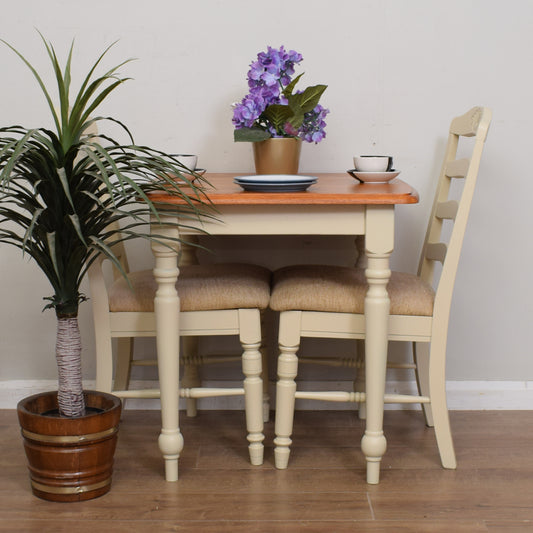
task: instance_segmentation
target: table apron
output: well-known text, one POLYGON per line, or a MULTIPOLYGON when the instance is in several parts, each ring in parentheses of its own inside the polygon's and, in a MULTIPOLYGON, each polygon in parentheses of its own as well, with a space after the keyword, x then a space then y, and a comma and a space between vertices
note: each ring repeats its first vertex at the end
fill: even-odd
MULTIPOLYGON (((200 228, 212 235, 361 235, 365 233, 365 205, 306 205, 302 206, 288 205, 248 205, 228 206, 222 205, 217 207, 219 220, 196 223, 196 227, 200 228)), ((182 228, 179 233, 186 234, 193 234, 198 232, 193 228, 182 228)))

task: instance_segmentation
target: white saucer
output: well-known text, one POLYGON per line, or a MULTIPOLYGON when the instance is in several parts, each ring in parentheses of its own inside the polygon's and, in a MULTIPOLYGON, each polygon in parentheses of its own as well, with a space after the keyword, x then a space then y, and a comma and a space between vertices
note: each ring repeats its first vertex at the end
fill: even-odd
POLYGON ((198 176, 202 177, 206 172, 206 169, 196 168, 194 171, 196 175, 189 174, 188 172, 184 171, 180 174, 186 179, 176 179, 176 183, 183 185, 189 185, 196 180, 198 176))
POLYGON ((362 182, 371 183, 386 183, 390 181, 399 175, 401 171, 394 170, 383 172, 367 172, 359 171, 352 169, 347 171, 351 176, 357 179, 362 182))

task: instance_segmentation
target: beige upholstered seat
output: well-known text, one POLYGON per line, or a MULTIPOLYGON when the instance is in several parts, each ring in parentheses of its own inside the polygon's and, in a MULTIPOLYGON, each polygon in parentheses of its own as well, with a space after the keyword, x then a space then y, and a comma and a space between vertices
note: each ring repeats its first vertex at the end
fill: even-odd
MULTIPOLYGON (((177 286, 181 306, 180 321, 180 334, 183 341, 203 336, 226 335, 238 336, 243 350, 241 358, 244 376, 243 386, 238 388, 213 388, 203 387, 198 383, 188 387, 182 382, 180 396, 190 399, 221 396, 244 395, 250 455, 252 464, 261 464, 263 459, 263 394, 261 352, 261 313, 269 304, 271 271, 259 266, 244 264, 215 264, 211 265, 181 265, 177 286)), ((132 272, 128 274, 129 284, 121 275, 115 275, 115 281, 107 288, 102 265, 104 258, 99 258, 90 268, 89 275, 95 327, 97 356, 96 385, 98 390, 110 392, 122 398, 156 398, 160 396, 159 389, 130 390, 129 386, 131 366, 136 362, 132 359, 134 337, 155 337, 154 297, 156 290, 156 284, 151 270, 132 272), (113 384, 112 337, 118 339, 117 367, 113 384)), ((127 272, 127 262, 123 250, 117 254, 122 260, 127 272)), ((183 358, 191 357, 195 365, 200 358, 194 354, 189 357, 186 353, 183 358)))
MULTIPOLYGON (((275 290, 271 299, 271 308, 277 311, 299 310, 362 314, 364 310, 364 302, 367 286, 364 269, 324 265, 303 265, 284 267, 275 272, 274 281, 275 290)), ((391 302, 390 313, 396 315, 413 315, 432 316, 435 293, 431 286, 416 275, 400 272, 393 272, 387 288, 391 302)))
MULTIPOLYGON (((417 275, 393 272, 388 287, 390 301, 389 340, 411 341, 413 345, 419 395, 385 394, 385 403, 419 403, 423 405, 428 425, 434 425, 442 464, 446 468, 456 468, 456 461, 447 411, 445 385, 445 363, 447 332, 452 294, 462 243, 483 149, 491 118, 491 112, 488 108, 477 107, 452 121, 449 133, 448 143, 424 243, 417 275), (476 137, 469 158, 456 159, 459 142, 461 136, 476 137), (463 182, 460 198, 450 195, 451 181, 463 182), (438 261, 443 264, 439 275, 435 275, 434 264, 438 261), (444 220, 453 225, 450 231, 442 232, 444 220), (444 233, 448 236, 447 243, 441 242, 444 233)), ((367 288, 364 269, 329 266, 289 266, 274 272, 270 307, 280 313, 279 350, 275 434, 275 459, 277 468, 287 468, 289 458, 295 399, 353 402, 365 402, 364 386, 356 392, 334 391, 297 391, 296 380, 298 361, 297 353, 301 337, 344 338, 359 341, 365 337, 364 300, 367 288)), ((339 358, 318 358, 334 362, 339 358)))
MULTIPOLYGON (((253 308, 264 309, 268 306, 270 286, 270 271, 260 266, 245 264, 215 264, 213 265, 190 265, 181 267, 177 287, 180 298, 181 311, 202 311, 244 308, 253 308)), ((116 280, 109 290, 109 307, 111 312, 154 312, 154 299, 157 286, 151 269, 131 273, 128 278, 129 283, 122 277, 116 280)))

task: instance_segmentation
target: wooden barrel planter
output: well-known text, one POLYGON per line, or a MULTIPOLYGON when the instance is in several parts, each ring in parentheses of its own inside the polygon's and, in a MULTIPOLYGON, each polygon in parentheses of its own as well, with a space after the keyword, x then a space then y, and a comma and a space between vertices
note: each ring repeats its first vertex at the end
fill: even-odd
POLYGON ((17 411, 27 456, 32 490, 35 495, 46 500, 65 502, 87 500, 101 496, 110 490, 114 455, 121 412, 121 404, 120 399, 110 394, 93 391, 84 391, 87 410, 86 416, 75 418, 58 417, 57 391, 52 391, 34 395, 20 401, 17 406, 17 411))

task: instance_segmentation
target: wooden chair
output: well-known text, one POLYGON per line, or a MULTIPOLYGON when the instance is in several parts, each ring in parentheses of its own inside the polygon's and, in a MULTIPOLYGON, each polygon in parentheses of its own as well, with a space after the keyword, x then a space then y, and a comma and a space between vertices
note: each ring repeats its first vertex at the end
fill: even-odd
MULTIPOLYGON (((181 385, 180 397, 194 400, 199 398, 244 395, 251 464, 263 464, 263 397, 261 348, 261 311, 268 307, 271 272, 260 266, 244 264, 225 264, 203 265, 181 265, 177 286, 180 299, 180 336, 184 340, 207 336, 238 336, 243 352, 241 357, 244 376, 243 386, 238 388, 221 388, 181 385)), ((100 256, 91 266, 88 272, 96 338, 96 388, 101 391, 110 392, 122 398, 160 398, 160 389, 141 389, 133 390, 129 389, 131 368, 135 364, 158 364, 155 360, 138 362, 132 358, 134 337, 155 337, 155 324, 154 301, 156 283, 151 270, 130 272, 123 244, 119 243, 114 250, 128 276, 131 287, 121 274, 114 272, 114 281, 107 283, 103 267, 106 258, 100 256), (117 338, 116 373, 113 381, 112 338, 117 338)), ((193 353, 191 365, 204 363, 193 353)))
MULTIPOLYGON (((453 288, 466 226, 482 153, 491 119, 491 110, 478 106, 451 122, 445 156, 423 246, 417 275, 393 271, 388 287, 390 303, 389 340, 412 341, 419 395, 385 394, 385 403, 419 403, 423 405, 428 425, 434 425, 438 447, 443 467, 456 469, 456 459, 452 439, 446 402, 445 379, 445 359, 448 324, 453 288), (475 137, 469 158, 456 159, 460 137, 475 137), (450 190, 452 181, 463 181, 460 200, 453 199, 450 190), (454 227, 443 229, 445 220, 454 227), (443 263, 440 271, 434 267, 437 262, 443 263), (441 241, 446 234, 447 245, 441 241)), ((280 312, 279 349, 275 431, 275 460, 277 468, 287 468, 289 458, 295 403, 296 398, 343 402, 364 402, 364 392, 324 391, 298 391, 296 384, 298 361, 297 353, 301 337, 365 339, 364 299, 367 288, 364 269, 343 267, 306 265, 285 267, 274 272, 270 308, 280 312)))

